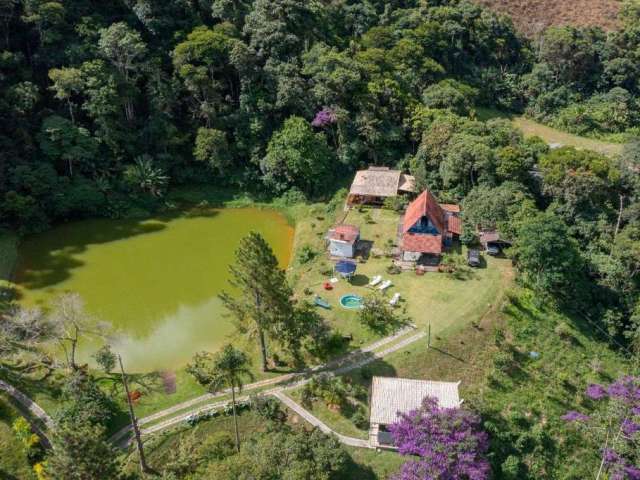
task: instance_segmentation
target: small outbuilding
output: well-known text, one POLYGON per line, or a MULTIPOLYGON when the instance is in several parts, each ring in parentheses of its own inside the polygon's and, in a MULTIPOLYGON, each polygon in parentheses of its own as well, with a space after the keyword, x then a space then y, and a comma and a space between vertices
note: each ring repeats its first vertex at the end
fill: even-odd
POLYGON ((336 257, 349 258, 353 258, 356 252, 357 244, 360 238, 360 231, 358 227, 353 225, 342 224, 336 226, 329 231, 326 237, 328 243, 328 247, 330 255, 336 257))
POLYGON ((441 382, 400 378, 378 377, 373 377, 371 390, 370 413, 370 424, 369 441, 371 446, 375 448, 396 448, 387 427, 399 420, 399 414, 408 413, 421 407, 423 400, 427 397, 437 398, 440 408, 455 408, 460 406, 462 402, 459 397, 458 388, 461 382, 441 382))
POLYGON ((407 175, 398 170, 392 170, 387 167, 377 167, 371 166, 366 170, 362 170, 357 172, 351 186, 347 200, 347 205, 362 204, 382 204, 386 198, 393 197, 403 194, 409 194, 415 192, 415 180, 413 176, 407 175))
POLYGON ((479 232, 479 239, 481 244, 486 252, 492 255, 498 255, 503 249, 511 246, 511 242, 501 237, 500 233, 495 230, 483 230, 479 232))

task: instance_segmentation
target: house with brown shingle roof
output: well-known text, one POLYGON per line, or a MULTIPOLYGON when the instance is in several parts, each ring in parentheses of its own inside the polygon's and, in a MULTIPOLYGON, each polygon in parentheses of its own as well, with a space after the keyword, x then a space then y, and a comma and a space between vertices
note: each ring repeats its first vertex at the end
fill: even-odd
POLYGON ((407 207, 402 226, 402 243, 403 261, 416 262, 424 255, 439 256, 445 247, 451 245, 453 239, 461 234, 461 221, 459 215, 460 208, 456 205, 448 204, 439 204, 430 191, 426 190, 407 207))
POLYGON ((362 204, 382 204, 386 198, 393 197, 403 194, 413 193, 415 190, 415 181, 414 177, 405 174, 398 170, 392 170, 387 167, 377 167, 371 166, 366 170, 362 170, 357 172, 352 183, 347 200, 347 205, 362 204))

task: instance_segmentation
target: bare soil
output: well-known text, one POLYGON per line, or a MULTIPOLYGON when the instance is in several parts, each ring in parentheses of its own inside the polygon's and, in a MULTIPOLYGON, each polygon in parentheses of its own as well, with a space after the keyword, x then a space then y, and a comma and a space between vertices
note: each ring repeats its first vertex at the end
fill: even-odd
POLYGON ((540 33, 550 26, 566 25, 585 26, 599 26, 607 30, 615 30, 619 25, 618 16, 621 4, 620 0, 474 0, 478 3, 484 5, 502 13, 509 14, 513 19, 515 25, 523 34, 535 39, 540 33))

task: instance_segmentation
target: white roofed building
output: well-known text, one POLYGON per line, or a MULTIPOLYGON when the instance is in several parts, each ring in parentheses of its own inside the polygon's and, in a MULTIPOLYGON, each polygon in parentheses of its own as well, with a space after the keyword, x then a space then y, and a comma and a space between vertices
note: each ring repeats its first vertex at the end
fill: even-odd
POLYGON ((378 448, 394 448, 393 440, 387 429, 388 425, 397 422, 401 413, 408 413, 421 407, 423 400, 427 397, 437 398, 440 408, 455 408, 460 406, 462 402, 459 397, 458 388, 461 382, 442 382, 410 379, 381 377, 373 377, 372 382, 370 409, 370 430, 369 439, 372 446, 378 448))

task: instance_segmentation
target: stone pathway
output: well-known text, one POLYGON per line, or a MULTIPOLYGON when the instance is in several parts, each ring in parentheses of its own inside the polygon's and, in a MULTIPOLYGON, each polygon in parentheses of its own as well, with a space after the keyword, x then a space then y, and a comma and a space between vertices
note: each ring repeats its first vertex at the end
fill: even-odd
POLYGON ((54 425, 53 419, 34 401, 28 397, 18 389, 4 381, 0 379, 0 390, 5 392, 17 402, 21 410, 26 411, 27 415, 25 417, 31 425, 33 431, 39 436, 46 447, 50 447, 50 442, 44 430, 34 421, 34 417, 41 421, 44 426, 48 429, 53 429, 54 425))
POLYGON ((340 442, 346 445, 362 448, 372 448, 368 441, 361 439, 345 436, 336 432, 319 419, 288 396, 282 391, 278 391, 272 395, 278 399, 286 406, 312 425, 318 428, 324 433, 336 436, 340 442))
MULTIPOLYGON (((389 337, 384 338, 345 357, 313 368, 303 373, 285 375, 247 385, 243 391, 251 391, 265 386, 276 385, 276 387, 259 392, 263 395, 272 395, 313 425, 319 427, 323 432, 334 434, 343 444, 364 448, 370 448, 369 443, 365 440, 344 436, 334 431, 311 413, 286 395, 285 391, 297 388, 311 381, 313 377, 321 373, 325 373, 329 375, 339 375, 358 368, 403 349, 426 336, 426 332, 417 332, 380 351, 376 350, 400 339, 408 333, 415 331, 415 327, 410 326, 389 337)), ((146 436, 154 434, 183 422, 192 415, 196 415, 223 408, 229 403, 229 399, 221 400, 219 398, 230 393, 228 389, 216 394, 207 394, 138 420, 140 427, 165 417, 170 417, 165 420, 146 428, 141 428, 141 435, 146 436), (214 400, 218 400, 202 405, 194 406, 208 399, 214 400), (182 412, 177 415, 172 414, 182 412)), ((111 441, 122 448, 126 448, 131 440, 127 435, 132 428, 128 425, 111 437, 111 441)), ((237 398, 237 402, 249 400, 248 394, 237 398)))

